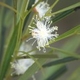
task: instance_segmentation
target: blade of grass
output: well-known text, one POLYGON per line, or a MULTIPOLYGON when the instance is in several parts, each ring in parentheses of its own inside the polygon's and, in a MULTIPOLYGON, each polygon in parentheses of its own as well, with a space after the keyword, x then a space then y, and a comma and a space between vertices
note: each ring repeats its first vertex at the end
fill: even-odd
POLYGON ((60 13, 66 11, 77 7, 80 6, 80 2, 79 2, 77 3, 76 3, 70 6, 60 10, 50 14, 45 15, 47 16, 52 16, 60 13))
MULTIPOLYGON (((51 54, 34 54, 36 55, 31 55, 32 57, 37 58, 58 58, 58 56, 54 54, 50 55, 51 54)), ((22 57, 18 57, 17 59, 29 58, 29 56, 24 56, 22 57)))
POLYGON ((59 1, 60 0, 55 0, 55 1, 52 5, 51 7, 50 5, 50 8, 45 15, 46 15, 56 6, 59 1))
POLYGON ((67 70, 66 66, 62 66, 62 67, 55 72, 56 73, 53 72, 51 76, 44 80, 55 80, 57 77, 58 76, 62 75, 63 73, 67 71, 67 70))
POLYGON ((77 26, 66 32, 61 35, 57 38, 56 38, 54 42, 54 40, 50 41, 50 44, 63 39, 69 37, 73 35, 78 35, 78 34, 80 30, 80 25, 77 26))
POLYGON ((17 13, 17 10, 16 10, 10 6, 2 2, 0 2, 0 5, 5 7, 11 10, 16 13, 17 13))
POLYGON ((73 9, 69 10, 68 10, 61 13, 57 15, 52 19, 53 23, 55 23, 68 16, 74 12, 76 11, 73 9))
MULTIPOLYGON (((31 11, 27 16, 24 23, 23 31, 27 32, 28 32, 26 29, 27 26, 30 21, 29 22, 29 18, 33 19, 31 17, 31 11), (25 31, 25 30, 26 30, 27 31, 25 31)), ((32 8, 32 4, 33 5, 35 0, 29 0, 29 4, 28 2, 29 5, 27 6, 27 10, 30 10, 32 8)))
POLYGON ((11 62, 11 57, 13 54, 16 44, 15 45, 17 38, 17 34, 16 36, 18 28, 18 27, 17 25, 12 35, 10 42, 9 42, 7 50, 3 57, 2 63, 0 67, 0 80, 4 80, 2 79, 4 78, 6 73, 9 66, 10 60, 11 62), (6 71, 6 72, 5 73, 5 71, 6 71))
MULTIPOLYGON (((7 72, 9 65, 10 67, 10 62, 12 57, 10 57, 14 54, 12 53, 16 53, 14 51, 16 50, 19 45, 20 40, 21 38, 20 39, 22 27, 22 20, 21 22, 17 24, 14 28, 14 30, 10 40, 8 44, 8 46, 6 51, 3 57, 2 62, 0 68, 0 80, 4 80, 3 79, 5 76, 7 72), (6 71, 6 72, 5 73, 5 71, 6 71)), ((7 73, 7 75, 8 75, 8 74, 7 73)))
POLYGON ((43 65, 44 69, 45 67, 49 67, 55 65, 62 64, 68 62, 75 61, 76 60, 80 60, 78 58, 68 57, 60 59, 53 61, 52 61, 43 65))
POLYGON ((1 60, 2 56, 1 58, 2 54, 1 53, 3 53, 3 45, 2 47, 3 43, 2 45, 3 38, 2 36, 3 26, 2 28, 3 24, 3 20, 4 8, 2 6, 0 9, 0 61, 1 63, 1 60))
POLYGON ((61 49, 52 47, 48 47, 48 48, 61 52, 67 55, 75 58, 79 58, 80 60, 80 55, 73 53, 68 52, 61 49))

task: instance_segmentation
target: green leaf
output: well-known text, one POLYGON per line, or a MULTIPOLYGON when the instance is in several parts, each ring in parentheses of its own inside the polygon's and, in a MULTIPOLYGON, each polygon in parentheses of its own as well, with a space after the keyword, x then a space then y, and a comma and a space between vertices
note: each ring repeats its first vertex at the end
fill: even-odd
POLYGON ((10 40, 9 43, 8 47, 4 56, 3 57, 2 63, 0 67, 0 80, 4 80, 2 79, 4 78, 8 68, 10 64, 11 58, 13 57, 11 57, 13 54, 16 44, 17 39, 17 35, 16 35, 18 31, 18 24, 15 28, 10 40), (5 73, 5 71, 6 71, 6 72, 5 73))
POLYGON ((17 10, 16 10, 10 6, 2 2, 0 2, 0 5, 5 7, 11 10, 16 13, 17 13, 17 10))
POLYGON ((64 18, 68 16, 74 12, 75 12, 74 9, 70 9, 72 10, 68 10, 61 13, 57 15, 52 19, 53 23, 57 22, 64 18))
POLYGON ((8 28, 9 26, 10 28, 12 23, 13 25, 13 15, 11 11, 7 11, 9 12, 6 12, 6 15, 4 21, 4 26, 8 28))
POLYGON ((76 60, 80 60, 77 58, 71 57, 68 57, 60 59, 53 61, 52 61, 43 65, 44 69, 46 67, 54 66, 55 65, 62 64, 68 62, 75 61, 76 60))
POLYGON ((75 58, 79 58, 80 60, 80 55, 76 55, 78 54, 68 52, 62 49, 51 47, 49 47, 49 48, 60 52, 68 56, 74 57, 75 58))
POLYGON ((63 73, 67 71, 67 70, 66 66, 62 66, 62 67, 59 68, 61 69, 57 69, 57 70, 54 74, 54 72, 50 75, 51 76, 45 79, 46 80, 53 80, 57 78, 57 76, 59 76, 63 74, 63 73))
POLYGON ((52 42, 51 40, 50 43, 51 45, 51 43, 56 42, 65 38, 69 37, 73 35, 78 35, 78 34, 80 31, 80 25, 77 26, 66 32, 61 35, 57 38, 56 37, 55 42, 53 38, 52 42))
MULTIPOLYGON (((9 42, 8 45, 8 46, 4 55, 2 59, 1 65, 0 68, 0 80, 4 80, 3 79, 5 76, 9 67, 10 67, 10 62, 12 59, 12 57, 10 57, 14 54, 12 53, 16 53, 13 51, 17 50, 17 49, 19 46, 20 41, 21 37, 22 23, 22 21, 20 21, 14 28, 14 30, 11 37, 9 42), (6 72, 5 73, 5 71, 6 71, 6 72)), ((14 57, 15 59, 15 56, 14 57)), ((10 69, 9 68, 9 70, 10 70, 10 69)), ((8 75, 8 74, 7 73, 7 75, 8 75)), ((9 75, 10 75, 10 74, 9 73, 9 75)))
POLYGON ((76 3, 70 6, 63 9, 57 11, 53 13, 47 15, 47 16, 50 15, 50 16, 58 14, 71 9, 75 8, 80 6, 80 2, 79 2, 77 3, 76 3))
MULTIPOLYGON (((39 54, 29 55, 35 58, 42 58, 40 59, 45 58, 57 58, 59 57, 55 54, 49 54, 45 53, 47 54, 39 54)), ((27 55, 26 56, 18 57, 17 58, 17 59, 26 58, 31 58, 27 55)), ((34 50, 28 52, 18 51, 23 53, 25 53, 23 54, 28 54, 34 50)))

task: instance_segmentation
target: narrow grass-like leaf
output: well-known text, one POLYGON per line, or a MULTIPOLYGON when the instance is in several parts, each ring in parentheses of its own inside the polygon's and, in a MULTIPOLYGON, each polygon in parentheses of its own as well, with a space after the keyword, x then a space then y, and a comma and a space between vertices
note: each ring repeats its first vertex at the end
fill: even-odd
MULTIPOLYGON (((14 27, 14 31, 13 32, 10 40, 8 44, 8 46, 4 55, 2 61, 0 69, 0 80, 4 80, 3 79, 5 76, 7 72, 9 65, 10 67, 10 62, 12 59, 12 57, 10 57, 14 54, 12 53, 16 53, 14 51, 18 49, 21 37, 22 32, 21 34, 22 26, 22 20, 20 20, 20 22, 14 27), (6 72, 5 73, 5 71, 6 71, 6 72)), ((15 56, 14 57, 15 59, 15 56)), ((8 74, 7 73, 7 75, 8 75, 8 74)))
POLYGON ((52 19, 53 23, 55 23, 59 21, 69 15, 73 13, 74 11, 75 13, 74 9, 70 9, 72 10, 68 10, 61 13, 57 15, 52 19))
MULTIPOLYGON (((31 55, 32 57, 37 58, 57 58, 59 57, 55 54, 34 54, 36 55, 31 55)), ((18 57, 17 59, 30 58, 29 56, 24 56, 22 57, 18 57)))
POLYGON ((75 58, 79 58, 80 60, 80 55, 73 53, 68 52, 58 48, 50 47, 48 47, 54 50, 58 51, 67 55, 75 58))
POLYGON ((49 67, 55 65, 61 64, 72 61, 79 60, 78 58, 68 57, 60 59, 53 61, 52 61, 43 65, 43 67, 49 67))
POLYGON ((66 66, 62 66, 62 67, 55 72, 56 73, 53 72, 51 76, 44 80, 55 80, 57 77, 58 76, 62 75, 63 73, 67 71, 67 70, 66 66))
POLYGON ((11 26, 12 23, 13 25, 13 15, 11 11, 7 11, 9 12, 6 12, 6 15, 4 21, 4 26, 7 28, 11 26))
MULTIPOLYGON (((30 22, 28 21, 31 16, 30 13, 31 15, 31 11, 26 17, 25 20, 23 30, 25 30, 28 24, 26 24, 30 22)), ((29 0, 29 1, 28 5, 26 9, 29 10, 31 9, 33 4, 35 0, 29 0)), ((27 31, 26 30, 26 32, 27 32, 27 31)))
POLYGON ((0 5, 5 7, 11 10, 16 13, 17 13, 17 10, 16 10, 10 6, 2 2, 0 2, 0 5))
POLYGON ((4 78, 10 63, 12 57, 10 56, 12 56, 16 45, 17 35, 16 36, 18 29, 18 24, 15 28, 9 43, 8 47, 4 56, 3 57, 2 63, 0 67, 0 80, 4 80, 2 79, 4 78), (6 72, 5 73, 5 71, 6 71, 6 72))
POLYGON ((75 8, 80 6, 80 2, 77 3, 65 8, 55 12, 47 15, 47 16, 50 15, 50 16, 58 14, 71 9, 75 8))
MULTIPOLYGON (((0 7, 0 60, 1 60, 2 56, 1 58, 3 52, 3 48, 2 44, 3 46, 2 40, 3 42, 3 33, 2 35, 3 27, 3 20, 2 22, 3 18, 4 14, 3 16, 4 12, 4 8, 2 7, 0 7)), ((1 62, 1 61, 0 61, 0 62, 1 62)))
POLYGON ((50 8, 45 15, 47 15, 47 13, 48 13, 56 6, 59 1, 60 0, 55 0, 55 1, 52 5, 51 7, 50 5, 50 8))
POLYGON ((61 35, 57 38, 56 38, 54 42, 54 40, 50 41, 50 45, 52 43, 63 39, 73 35, 77 35, 79 33, 80 29, 80 25, 77 26, 66 32, 61 35))

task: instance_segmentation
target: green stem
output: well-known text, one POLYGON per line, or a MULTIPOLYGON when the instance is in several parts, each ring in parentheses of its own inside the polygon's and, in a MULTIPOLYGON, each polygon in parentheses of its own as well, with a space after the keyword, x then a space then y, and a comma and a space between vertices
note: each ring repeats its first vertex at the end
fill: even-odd
POLYGON ((63 12, 77 7, 80 6, 80 2, 77 3, 65 8, 55 12, 54 13, 46 14, 46 16, 52 16, 63 12))
POLYGON ((55 6, 59 1, 60 0, 56 0, 50 8, 45 15, 47 15, 55 6))
MULTIPOLYGON (((13 0, 13 6, 16 11, 17 9, 17 0, 13 0)), ((17 19, 16 21, 17 15, 15 11, 14 13, 14 26, 16 26, 16 23, 17 19)))
POLYGON ((2 40, 2 21, 4 9, 2 6, 1 8, 0 11, 1 9, 0 14, 0 53, 2 50, 1 44, 2 40))
MULTIPOLYGON (((41 54, 43 55, 39 54, 35 54, 37 55, 31 55, 32 57, 37 58, 58 58, 58 56, 54 54, 51 55, 47 54, 41 54)), ((25 58, 26 59, 31 57, 28 56, 22 56, 24 57, 19 57, 16 59, 24 59, 25 58)))
POLYGON ((32 19, 31 19, 30 23, 28 22, 28 23, 26 23, 27 28, 24 34, 23 33, 22 40, 24 40, 27 39, 27 36, 29 32, 29 26, 32 24, 34 16, 35 17, 35 14, 32 16, 32 19), (28 27, 27 24, 29 25, 28 27), (29 24, 28 23, 29 23, 29 24))
POLYGON ((17 10, 16 10, 10 6, 2 2, 0 2, 0 5, 5 7, 11 10, 16 13, 17 13, 17 10))
POLYGON ((79 58, 80 60, 80 55, 75 54, 77 53, 72 53, 65 51, 64 50, 52 47, 47 47, 50 48, 53 50, 55 50, 63 53, 70 56, 75 58, 79 58))

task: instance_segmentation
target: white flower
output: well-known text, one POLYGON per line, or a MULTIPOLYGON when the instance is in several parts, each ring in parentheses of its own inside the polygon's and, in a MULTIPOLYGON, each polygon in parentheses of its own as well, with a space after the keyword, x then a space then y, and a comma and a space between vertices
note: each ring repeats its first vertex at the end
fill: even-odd
MULTIPOLYGON (((37 13, 38 13, 40 18, 42 18, 45 14, 50 8, 48 3, 43 1, 41 2, 34 8, 37 13)), ((35 2, 36 3, 38 0, 35 2)))
POLYGON ((15 71, 13 73, 18 75, 22 74, 26 73, 24 72, 35 62, 31 59, 21 59, 17 60, 15 62, 11 63, 11 69, 12 67, 15 71))
POLYGON ((44 21, 37 21, 36 24, 36 28, 34 28, 30 27, 33 28, 29 30, 31 30, 32 37, 36 39, 38 46, 37 47, 40 51, 40 47, 43 47, 43 51, 45 51, 45 46, 48 45, 49 45, 49 40, 54 39, 58 36, 57 32, 54 31, 58 30, 58 27, 57 26, 53 26, 51 29, 50 26, 51 25, 50 21, 49 21, 46 19, 42 20, 44 21))
MULTIPOLYGON (((14 62, 11 62, 11 68, 15 69, 14 70, 14 73, 13 71, 12 75, 15 74, 17 75, 24 74, 27 69, 34 63, 34 60, 30 59, 17 59, 19 60, 15 60, 14 62)), ((19 51, 22 51, 27 52, 33 49, 32 48, 32 47, 24 42, 23 42, 21 46, 20 47, 19 51)), ((24 54, 20 52, 19 52, 17 56, 25 56, 27 54, 24 54)), ((36 54, 34 52, 30 52, 32 53, 28 53, 31 54, 36 54)))

